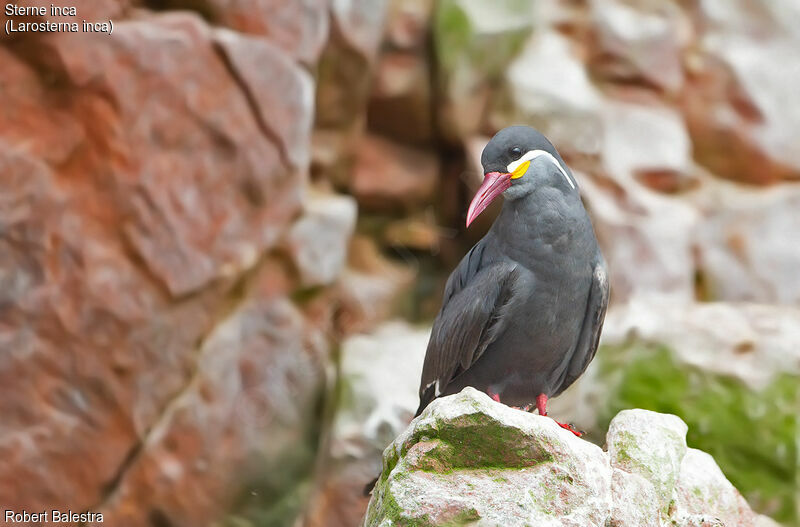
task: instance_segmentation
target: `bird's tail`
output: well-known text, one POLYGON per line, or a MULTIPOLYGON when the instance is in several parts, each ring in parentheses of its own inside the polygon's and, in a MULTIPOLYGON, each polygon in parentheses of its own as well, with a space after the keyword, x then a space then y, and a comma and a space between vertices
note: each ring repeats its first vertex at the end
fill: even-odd
POLYGON ((418 417, 429 404, 436 398, 434 389, 433 385, 420 394, 420 403, 414 417, 418 417))

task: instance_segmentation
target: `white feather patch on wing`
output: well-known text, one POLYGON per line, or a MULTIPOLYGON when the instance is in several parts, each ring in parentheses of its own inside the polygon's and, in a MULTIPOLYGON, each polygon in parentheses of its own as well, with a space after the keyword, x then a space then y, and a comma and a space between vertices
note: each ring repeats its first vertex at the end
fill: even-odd
POLYGON ((575 184, 562 165, 553 155, 546 151, 542 150, 532 150, 527 152, 517 160, 511 163, 507 167, 507 171, 512 174, 516 168, 526 161, 531 161, 540 156, 545 156, 545 158, 554 164, 558 168, 569 184, 575 190, 575 184))
POLYGON ((428 390, 431 386, 434 386, 434 392, 436 397, 437 397, 441 394, 440 381, 441 380, 436 380, 429 383, 425 386, 424 391, 428 390))

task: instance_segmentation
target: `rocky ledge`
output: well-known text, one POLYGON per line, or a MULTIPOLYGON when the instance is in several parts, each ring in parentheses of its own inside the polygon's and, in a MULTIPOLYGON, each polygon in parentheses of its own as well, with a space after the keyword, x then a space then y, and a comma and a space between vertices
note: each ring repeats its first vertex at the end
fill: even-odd
POLYGON ((469 387, 459 394, 435 400, 384 452, 383 471, 367 509, 365 527, 483 525, 488 526, 669 526, 692 527, 777 526, 770 518, 754 513, 739 492, 727 480, 710 454, 686 446, 687 425, 676 416, 636 409, 621 411, 610 424, 605 450, 562 429, 549 418, 512 409, 469 387))

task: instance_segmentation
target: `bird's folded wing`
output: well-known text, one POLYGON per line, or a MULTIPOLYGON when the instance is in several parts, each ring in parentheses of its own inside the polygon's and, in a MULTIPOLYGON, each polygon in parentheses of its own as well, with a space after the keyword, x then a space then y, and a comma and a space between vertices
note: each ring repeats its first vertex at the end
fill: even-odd
POLYGON ((586 311, 576 347, 568 364, 564 379, 555 395, 561 392, 571 385, 586 369, 594 357, 597 349, 609 298, 609 284, 605 264, 602 258, 595 266, 586 311))
POLYGON ((462 261, 449 280, 445 294, 445 303, 434 323, 426 355, 420 387, 420 412, 432 400, 443 392, 450 381, 473 364, 502 330, 507 318, 502 315, 514 296, 514 285, 519 274, 514 262, 499 262, 484 267, 470 263, 470 259, 481 256, 474 254, 474 249, 462 261))

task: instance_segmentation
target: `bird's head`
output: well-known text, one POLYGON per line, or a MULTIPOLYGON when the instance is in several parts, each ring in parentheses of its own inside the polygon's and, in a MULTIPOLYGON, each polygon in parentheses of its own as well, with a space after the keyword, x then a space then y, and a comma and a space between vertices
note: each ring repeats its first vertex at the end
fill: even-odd
POLYGON ((484 171, 484 180, 469 206, 466 222, 467 226, 499 195, 504 195, 505 199, 514 200, 526 196, 537 188, 545 185, 559 187, 566 191, 576 191, 577 185, 563 160, 549 140, 536 130, 526 126, 511 126, 500 131, 491 139, 482 152, 481 161, 484 171))

